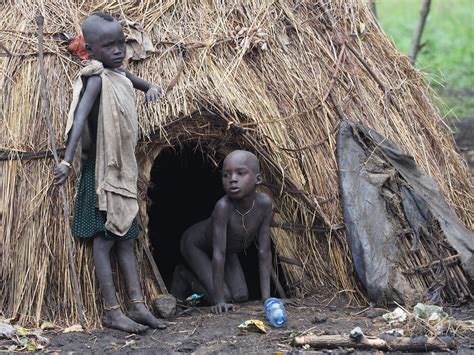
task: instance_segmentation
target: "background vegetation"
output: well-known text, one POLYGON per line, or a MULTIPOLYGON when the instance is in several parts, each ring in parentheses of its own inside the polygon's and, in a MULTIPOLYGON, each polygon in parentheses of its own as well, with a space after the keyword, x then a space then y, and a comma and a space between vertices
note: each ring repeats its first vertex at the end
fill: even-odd
MULTIPOLYGON (((427 79, 443 98, 449 108, 442 108, 446 116, 452 116, 453 112, 459 117, 474 118, 474 70, 473 66, 474 50, 474 0, 432 0, 430 12, 427 19, 421 42, 426 44, 418 54, 416 67, 427 74, 427 79)), ((422 0, 376 0, 377 16, 382 27, 402 52, 408 53, 413 33, 418 21, 422 0)))

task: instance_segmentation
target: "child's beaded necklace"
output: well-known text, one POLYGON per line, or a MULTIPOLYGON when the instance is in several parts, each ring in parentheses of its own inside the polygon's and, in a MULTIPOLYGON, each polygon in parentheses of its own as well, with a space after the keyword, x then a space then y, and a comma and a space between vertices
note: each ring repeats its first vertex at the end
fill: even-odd
POLYGON ((236 211, 241 217, 242 226, 244 230, 246 235, 244 238, 244 253, 246 253, 247 246, 247 238, 249 237, 249 233, 247 227, 246 229, 244 217, 250 213, 253 209, 255 205, 255 198, 252 203, 252 205, 249 210, 248 209, 245 213, 241 213, 234 205, 235 212, 236 211))

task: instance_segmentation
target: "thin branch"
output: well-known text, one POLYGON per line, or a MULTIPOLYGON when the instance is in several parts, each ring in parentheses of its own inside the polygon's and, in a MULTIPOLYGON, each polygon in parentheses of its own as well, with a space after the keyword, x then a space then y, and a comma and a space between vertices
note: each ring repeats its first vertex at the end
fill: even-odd
POLYGON ((416 29, 413 35, 409 56, 411 64, 414 65, 416 60, 417 55, 422 46, 420 43, 422 35, 430 8, 431 0, 424 0, 422 6, 420 13, 419 21, 416 29))

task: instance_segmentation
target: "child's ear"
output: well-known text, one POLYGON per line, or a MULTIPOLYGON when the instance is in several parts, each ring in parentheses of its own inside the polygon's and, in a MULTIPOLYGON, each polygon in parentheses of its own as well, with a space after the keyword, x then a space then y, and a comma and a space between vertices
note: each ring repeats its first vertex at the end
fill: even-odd
POLYGON ((256 176, 256 185, 260 185, 263 181, 262 175, 259 173, 257 173, 256 176))

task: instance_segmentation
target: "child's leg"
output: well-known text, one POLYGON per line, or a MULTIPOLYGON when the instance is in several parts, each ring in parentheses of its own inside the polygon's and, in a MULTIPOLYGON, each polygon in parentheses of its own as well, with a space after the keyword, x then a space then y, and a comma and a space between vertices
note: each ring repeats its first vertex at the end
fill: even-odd
MULTIPOLYGON (((205 294, 205 300, 212 304, 215 302, 210 291, 208 290, 213 290, 212 261, 211 257, 204 251, 194 244, 194 240, 201 231, 197 228, 195 229, 192 227, 186 231, 182 238, 181 245, 181 252, 190 268, 197 279, 206 291, 205 294)), ((225 282, 224 287, 224 295, 226 303, 231 301, 231 294, 229 288, 225 282)))
POLYGON ((228 254, 226 257, 224 272, 225 281, 229 288, 232 296, 232 301, 239 303, 247 301, 249 297, 248 290, 244 274, 239 260, 237 254, 228 254))
POLYGON ((128 316, 137 322, 151 326, 152 328, 161 329, 166 328, 166 324, 158 319, 145 307, 143 294, 141 288, 139 280, 134 249, 134 239, 131 239, 123 241, 116 241, 116 252, 121 269, 125 279, 127 292, 129 299, 130 305, 128 309, 128 316))
POLYGON ((173 272, 173 278, 171 288, 171 294, 177 298, 178 300, 182 300, 186 299, 189 295, 191 291, 191 286, 189 282, 189 273, 190 273, 184 265, 177 265, 173 272))
POLYGON ((106 311, 105 314, 104 324, 108 327, 125 331, 132 333, 139 333, 145 331, 147 327, 137 323, 124 315, 118 306, 112 274, 110 259, 110 252, 115 242, 107 239, 106 239, 102 233, 95 236, 93 242, 93 253, 96 272, 101 292, 104 298, 106 311))
POLYGON ((185 300, 187 297, 194 293, 201 294, 206 294, 207 292, 200 282, 192 272, 184 265, 177 265, 173 273, 173 277, 171 289, 171 294, 181 301, 185 300))

